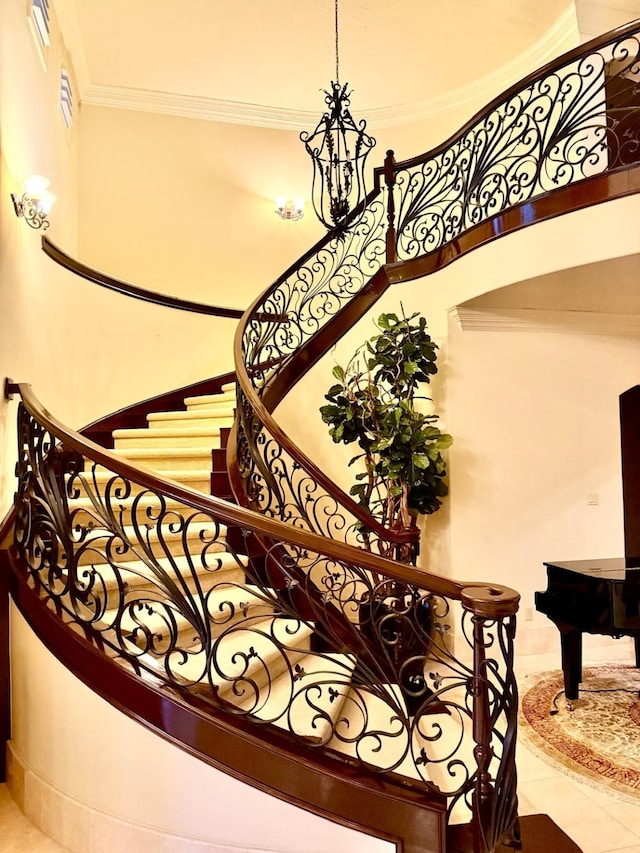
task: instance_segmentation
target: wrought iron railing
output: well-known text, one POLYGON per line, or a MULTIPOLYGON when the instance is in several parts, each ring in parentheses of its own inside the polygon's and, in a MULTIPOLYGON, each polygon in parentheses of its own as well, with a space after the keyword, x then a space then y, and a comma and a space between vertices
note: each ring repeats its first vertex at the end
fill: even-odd
POLYGON ((427 798, 447 797, 449 813, 464 821, 472 815, 489 851, 498 839, 516 831, 515 746, 517 696, 513 670, 513 643, 518 595, 508 588, 453 582, 296 528, 161 479, 65 428, 40 405, 28 385, 10 386, 21 395, 18 417, 19 450, 15 540, 26 581, 44 604, 122 667, 220 711, 260 726, 276 726, 287 739, 370 773, 400 778, 427 798), (253 534, 268 546, 262 559, 243 556, 243 542, 253 534))
MULTIPOLYGON (((418 531, 390 532, 337 487, 284 432, 271 414, 296 382, 376 300, 390 283, 418 277, 434 271, 475 246, 526 225, 605 199, 597 179, 635 167, 640 160, 640 95, 639 26, 637 22, 572 51, 495 100, 454 137, 432 152, 397 164, 390 151, 383 167, 375 170, 374 190, 351 218, 355 225, 345 233, 330 233, 256 301, 239 326, 236 342, 240 418, 237 433, 236 487, 242 501, 258 511, 311 530, 410 558, 418 531), (258 315, 272 312, 288 319, 286 323, 261 322, 258 315), (579 197, 562 197, 577 184, 585 189, 579 197)), ((632 185, 610 194, 638 191, 632 185)))
POLYGON ((404 261, 434 252, 482 222, 546 194, 615 169, 628 167, 640 161, 640 127, 638 122, 640 67, 637 23, 568 54, 565 60, 546 67, 525 85, 514 87, 474 120, 459 135, 432 153, 399 164, 394 168, 397 215, 395 222, 397 260, 404 261))

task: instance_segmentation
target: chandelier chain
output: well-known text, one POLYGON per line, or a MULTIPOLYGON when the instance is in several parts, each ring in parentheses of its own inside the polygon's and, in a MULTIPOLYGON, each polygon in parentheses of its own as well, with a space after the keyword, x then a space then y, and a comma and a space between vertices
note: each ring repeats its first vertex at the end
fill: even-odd
POLYGON ((338 0, 335 0, 335 44, 336 66, 336 81, 339 85, 339 43, 338 20, 338 0))

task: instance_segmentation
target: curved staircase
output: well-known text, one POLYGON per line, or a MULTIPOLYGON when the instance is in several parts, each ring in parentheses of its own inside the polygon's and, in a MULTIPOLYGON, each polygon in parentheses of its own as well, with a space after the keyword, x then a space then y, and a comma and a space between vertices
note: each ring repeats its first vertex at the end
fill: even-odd
POLYGON ((390 285, 432 273, 480 245, 538 221, 639 191, 640 100, 637 96, 640 32, 636 23, 577 49, 499 97, 438 150, 398 164, 391 151, 374 176, 374 189, 342 230, 331 232, 279 278, 242 316, 235 343, 236 379, 208 380, 124 410, 76 433, 52 417, 26 384, 7 383, 6 394, 20 394, 14 544, 1 551, 4 568, 12 574, 12 596, 40 638, 87 684, 129 714, 199 757, 283 799, 395 843, 403 853, 493 853, 515 845, 534 852, 540 822, 518 821, 515 760, 518 696, 512 667, 518 593, 497 584, 458 582, 416 569, 417 527, 390 530, 352 501, 286 433, 276 418, 277 407, 301 378, 371 308, 390 285))

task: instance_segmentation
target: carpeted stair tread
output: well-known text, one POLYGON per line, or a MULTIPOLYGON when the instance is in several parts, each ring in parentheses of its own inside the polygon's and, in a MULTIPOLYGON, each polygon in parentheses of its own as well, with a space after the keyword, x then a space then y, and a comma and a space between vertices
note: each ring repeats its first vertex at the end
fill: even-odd
POLYGON ((227 407, 209 408, 202 407, 195 410, 153 413, 147 416, 149 428, 156 429, 161 428, 178 429, 194 427, 198 428, 229 427, 233 425, 235 410, 227 407))
POLYGON ((122 536, 104 527, 96 527, 88 531, 78 552, 77 559, 80 566, 104 560, 104 554, 106 550, 111 561, 117 563, 143 558, 148 551, 158 557, 163 557, 169 554, 176 556, 185 555, 185 546, 193 544, 195 553, 201 553, 205 541, 207 553, 226 550, 226 526, 202 520, 197 516, 189 525, 186 533, 164 526, 161 532, 161 539, 155 527, 146 528, 123 525, 122 532, 125 542, 130 543, 130 547, 124 549, 122 536))
POLYGON ((239 707, 245 703, 248 695, 269 691, 276 679, 308 653, 313 630, 311 626, 289 617, 280 616, 246 628, 233 629, 222 636, 215 646, 215 656, 220 672, 211 672, 211 680, 220 688, 220 695, 227 701, 239 707))
MULTIPOLYGON (((152 588, 147 595, 144 590, 137 590, 134 598, 128 602, 117 624, 128 642, 151 653, 164 654, 169 650, 192 647, 196 643, 201 644, 209 634, 215 638, 233 626, 258 623, 273 615, 273 605, 258 589, 225 584, 218 588, 212 589, 206 597, 206 615, 199 597, 188 600, 188 616, 180 599, 173 605, 170 590, 163 590, 164 596, 157 595, 162 591, 152 588), (153 651, 149 650, 149 643, 152 639, 153 651)), ((106 612, 96 625, 101 630, 115 626, 118 619, 118 608, 106 612)), ((177 593, 181 597, 182 589, 177 593)))
POLYGON ((409 750, 408 732, 404 721, 407 715, 405 703, 399 686, 380 684, 380 694, 374 694, 366 687, 354 685, 345 698, 334 734, 326 746, 344 755, 361 760, 376 768, 387 769, 413 779, 422 778, 416 769, 409 750))
MULTIPOLYGON (((215 606, 214 596, 232 587, 247 589, 243 562, 247 563, 246 558, 235 559, 228 552, 220 551, 216 554, 220 559, 210 559, 210 567, 192 567, 187 557, 161 558, 151 565, 151 561, 132 561, 115 564, 95 562, 81 565, 77 574, 79 587, 83 586, 88 590, 97 588, 106 609, 113 609, 137 597, 161 600, 174 585, 183 594, 190 596, 204 595, 210 598, 209 607, 215 606)), ((215 613, 213 621, 222 621, 215 613)))
POLYGON ((236 392, 235 388, 217 394, 188 397, 183 400, 188 410, 196 410, 200 408, 211 408, 219 406, 226 408, 235 407, 236 401, 236 392))
POLYGON ((190 470, 207 468, 211 471, 212 457, 212 447, 144 447, 140 448, 115 448, 114 452, 138 464, 154 471, 171 472, 175 470, 190 470))
POLYGON ((113 434, 114 445, 116 449, 142 448, 151 447, 155 448, 206 447, 211 448, 220 446, 220 426, 203 427, 191 426, 186 426, 182 428, 138 428, 115 430, 113 434))
MULTIPOLYGON (((111 483, 111 496, 116 488, 126 488, 123 479, 110 470, 102 467, 96 466, 95 470, 90 467, 73 478, 73 485, 77 488, 81 488, 85 495, 87 486, 90 491, 96 491, 100 494, 104 494, 107 486, 111 483)), ((171 472, 171 480, 201 492, 210 493, 211 472, 210 468, 199 469, 176 469, 171 472)), ((132 480, 127 482, 131 493, 136 495, 141 491, 146 491, 145 487, 132 480)), ((66 480, 70 479, 68 474, 66 480)))
MULTIPOLYGON (((148 520, 154 522, 156 515, 146 516, 147 512, 155 513, 159 510, 177 515, 184 511, 188 516, 192 511, 184 503, 169 497, 159 498, 155 493, 149 492, 139 494, 121 498, 112 496, 109 501, 110 510, 113 515, 120 523, 131 524, 132 511, 137 514, 138 523, 143 523, 148 520)), ((106 504, 97 497, 84 497, 69 499, 69 509, 74 515, 76 521, 80 521, 77 514, 84 511, 92 517, 106 504)))
MULTIPOLYGON (((206 694, 212 686, 226 702, 238 707, 252 696, 259 698, 262 692, 287 669, 292 666, 309 652, 312 627, 295 619, 281 615, 265 619, 245 620, 245 624, 229 626, 214 640, 213 647, 208 654, 199 648, 189 650, 185 657, 175 661, 172 666, 173 676, 187 684, 201 684, 206 694)), ((158 671, 162 672, 162 661, 148 657, 147 664, 158 671)))

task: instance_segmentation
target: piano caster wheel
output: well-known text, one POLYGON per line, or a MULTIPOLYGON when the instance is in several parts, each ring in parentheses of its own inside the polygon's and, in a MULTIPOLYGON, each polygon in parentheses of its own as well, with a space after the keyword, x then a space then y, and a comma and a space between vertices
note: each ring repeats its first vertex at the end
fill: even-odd
POLYGON ((566 706, 566 710, 570 712, 574 711, 574 706, 572 702, 571 701, 567 701, 566 706))

